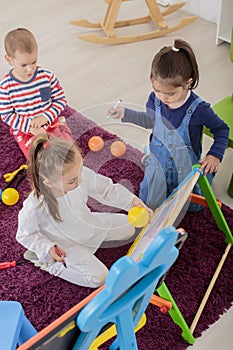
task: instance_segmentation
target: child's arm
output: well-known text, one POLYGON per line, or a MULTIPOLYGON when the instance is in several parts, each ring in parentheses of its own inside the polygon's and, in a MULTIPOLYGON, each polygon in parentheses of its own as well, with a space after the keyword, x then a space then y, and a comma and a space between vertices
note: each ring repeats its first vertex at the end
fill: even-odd
POLYGON ((208 161, 209 164, 213 163, 213 159, 208 156, 211 156, 216 159, 214 161, 216 167, 217 158, 220 162, 222 161, 225 150, 228 143, 229 132, 229 128, 227 124, 220 118, 216 114, 209 105, 210 104, 206 103, 203 108, 203 109, 201 113, 201 120, 202 126, 205 125, 210 131, 213 135, 213 140, 214 140, 210 148, 205 157, 206 158, 207 156, 209 160, 208 161))
POLYGON ((33 134, 36 135, 39 133, 44 131, 44 129, 40 129, 45 125, 48 124, 52 124, 55 119, 58 118, 63 110, 67 103, 65 96, 64 91, 56 77, 55 77, 53 73, 49 72, 50 74, 48 77, 50 82, 51 100, 51 104, 42 114, 38 116, 33 118, 30 123, 30 127, 29 131, 33 134))
POLYGON ((121 119, 123 123, 124 122, 128 123, 132 123, 142 127, 146 129, 151 129, 154 127, 155 117, 155 111, 154 102, 155 96, 153 91, 150 95, 146 104, 146 111, 139 111, 127 108, 119 107, 115 108, 113 107, 108 110, 108 115, 110 116, 114 119, 121 119))
POLYGON ((83 168, 82 181, 86 183, 86 188, 88 188, 88 194, 100 202, 106 205, 113 207, 122 209, 127 211, 133 206, 144 206, 150 211, 143 202, 125 187, 120 184, 114 184, 112 180, 108 177, 98 174, 97 174, 92 170, 88 168, 84 167, 83 168))
POLYGON ((138 111, 131 109, 125 108, 124 117, 122 120, 123 122, 132 123, 133 123, 146 129, 153 129, 155 121, 155 105, 154 101, 155 99, 155 95, 153 91, 150 95, 146 104, 146 111, 138 111))
POLYGON ((31 120, 29 118, 24 120, 12 109, 12 112, 8 113, 4 113, 0 105, 0 112, 2 121, 8 125, 14 130, 16 131, 29 132, 34 135, 36 135, 44 131, 45 132, 44 128, 43 130, 43 125, 48 124, 48 119, 42 115, 31 120))
POLYGON ((44 111, 43 116, 45 116, 47 120, 51 124, 52 124, 54 120, 58 117, 64 109, 67 103, 67 100, 66 100, 64 91, 58 80, 52 72, 48 72, 48 77, 50 82, 51 98, 51 105, 44 111))
POLYGON ((13 129, 15 129, 15 127, 13 126, 20 125, 20 117, 15 111, 12 105, 12 103, 9 95, 7 89, 0 85, 0 113, 2 121, 8 125, 13 129))
POLYGON ((16 240, 23 246, 30 251, 35 252, 39 259, 46 260, 46 256, 48 256, 50 249, 54 244, 54 242, 51 242, 40 230, 41 221, 39 224, 39 220, 36 214, 36 205, 30 196, 24 203, 23 207, 20 211, 18 217, 18 227, 16 235, 16 240))
POLYGON ((114 119, 120 119, 124 122, 132 123, 145 128, 149 129, 153 128, 154 122, 154 114, 153 110, 152 113, 148 114, 147 112, 132 110, 134 109, 124 108, 123 107, 113 108, 113 107, 108 110, 108 116, 110 116, 114 119))

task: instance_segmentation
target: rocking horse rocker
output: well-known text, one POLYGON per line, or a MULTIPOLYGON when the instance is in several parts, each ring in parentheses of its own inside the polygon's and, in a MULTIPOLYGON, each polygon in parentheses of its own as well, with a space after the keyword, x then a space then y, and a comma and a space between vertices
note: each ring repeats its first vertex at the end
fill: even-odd
POLYGON ((91 22, 85 19, 72 21, 70 23, 78 26, 90 28, 102 28, 107 37, 102 37, 96 34, 90 34, 80 35, 79 39, 95 43, 106 44, 121 44, 150 39, 163 36, 178 30, 192 23, 197 17, 193 16, 183 18, 177 25, 169 27, 164 21, 164 17, 178 10, 185 5, 185 2, 178 3, 169 5, 163 12, 161 12, 157 3, 155 0, 145 0, 147 6, 149 10, 149 14, 146 16, 128 20, 116 21, 120 8, 121 2, 126 0, 105 0, 108 6, 103 20, 97 23, 91 22), (157 29, 153 31, 141 34, 125 36, 119 36, 115 33, 114 28, 146 23, 152 20, 156 25, 157 29))

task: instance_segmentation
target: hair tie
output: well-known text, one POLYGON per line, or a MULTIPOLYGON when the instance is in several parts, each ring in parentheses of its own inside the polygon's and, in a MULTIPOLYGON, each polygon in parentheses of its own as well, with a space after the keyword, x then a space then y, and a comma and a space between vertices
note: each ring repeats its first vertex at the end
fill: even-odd
POLYGON ((44 149, 51 145, 51 142, 50 141, 46 141, 42 143, 44 144, 42 146, 44 149))
POLYGON ((172 46, 172 50, 175 52, 179 52, 180 49, 175 47, 176 46, 172 46))

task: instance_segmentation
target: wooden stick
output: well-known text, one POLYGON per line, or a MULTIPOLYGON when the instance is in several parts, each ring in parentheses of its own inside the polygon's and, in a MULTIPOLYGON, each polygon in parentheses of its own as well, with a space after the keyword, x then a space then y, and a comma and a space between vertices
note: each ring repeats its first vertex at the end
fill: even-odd
POLYGON ((210 294, 212 289, 213 289, 214 285, 221 270, 232 245, 233 244, 229 243, 228 244, 222 257, 214 274, 206 292, 203 299, 195 316, 190 328, 191 333, 193 333, 195 329, 199 319, 205 306, 210 294))

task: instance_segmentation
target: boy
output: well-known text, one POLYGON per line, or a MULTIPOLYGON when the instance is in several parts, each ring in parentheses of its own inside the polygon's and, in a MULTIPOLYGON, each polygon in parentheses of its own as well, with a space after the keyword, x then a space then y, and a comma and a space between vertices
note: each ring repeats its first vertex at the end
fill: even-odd
MULTIPOLYGON (((58 80, 52 72, 37 65, 38 55, 38 46, 34 35, 28 30, 24 28, 20 28, 9 31, 4 40, 5 50, 5 58, 7 62, 12 68, 0 83, 0 113, 2 121, 6 123, 10 126, 10 131, 14 136, 27 159, 32 138, 42 131, 46 133, 46 128, 55 127, 59 120, 58 118, 67 103, 63 89, 58 80)), ((71 138, 70 130, 64 126, 67 132, 71 138)))

